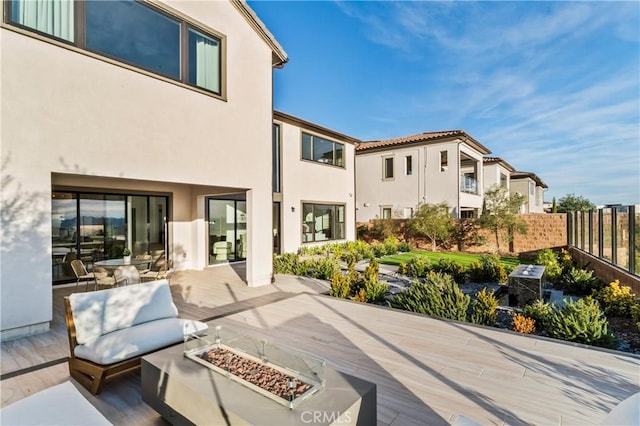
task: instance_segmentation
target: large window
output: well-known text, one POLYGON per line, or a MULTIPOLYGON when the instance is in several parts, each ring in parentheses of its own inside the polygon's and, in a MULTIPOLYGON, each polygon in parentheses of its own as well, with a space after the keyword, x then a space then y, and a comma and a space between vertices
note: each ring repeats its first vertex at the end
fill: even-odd
POLYGON ((140 68, 220 95, 222 79, 222 38, 207 33, 178 18, 145 3, 132 0, 74 2, 73 0, 10 0, 9 5, 8 22, 71 43, 76 46, 140 68))
POLYGON ((313 135, 302 132, 302 159, 335 166, 344 167, 344 145, 340 143, 332 141, 313 135))
POLYGON ((339 205, 317 204, 303 203, 302 216, 302 242, 310 242, 334 240, 345 239, 345 205, 339 205))
POLYGON ((168 201, 167 196, 113 194, 59 191, 53 191, 52 196, 52 213, 51 217, 53 284, 68 282, 75 279, 69 263, 75 259, 81 259, 91 271, 94 261, 122 257, 124 248, 129 248, 134 255, 164 251, 166 246, 166 229, 168 201))

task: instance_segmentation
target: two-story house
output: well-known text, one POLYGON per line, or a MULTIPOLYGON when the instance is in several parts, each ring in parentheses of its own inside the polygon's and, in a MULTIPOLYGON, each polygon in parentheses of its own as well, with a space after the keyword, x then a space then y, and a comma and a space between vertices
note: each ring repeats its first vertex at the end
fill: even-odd
MULTIPOLYGON (((69 282, 70 272, 66 259, 71 256, 87 260, 121 257, 125 246, 135 254, 153 251, 163 252, 174 269, 201 268, 226 260, 246 259, 246 281, 251 286, 271 283, 273 246, 271 156, 273 117, 273 70, 287 62, 287 54, 244 1, 89 1, 15 0, 2 2, 3 20, 0 31, 1 60, 1 155, 2 159, 0 289, 2 294, 0 323, 1 339, 46 331, 52 316, 52 282, 69 282)), ((302 211, 310 201, 331 201, 331 197, 285 205, 302 211)), ((323 228, 314 230, 313 239, 324 232, 323 228)))
POLYGON ((438 204, 446 202, 452 210, 452 216, 460 218, 477 217, 482 206, 483 174, 483 156, 490 153, 489 149, 462 130, 453 130, 438 132, 430 132, 409 136, 361 143, 356 146, 356 216, 358 223, 377 218, 407 218, 411 216, 416 206, 422 203, 438 204))
POLYGON ((549 187, 533 172, 513 171, 510 176, 510 192, 517 192, 524 196, 525 200, 521 208, 521 213, 544 213, 544 191, 549 187))
POLYGON ((273 191, 274 253, 296 252, 301 246, 321 244, 355 239, 355 144, 361 141, 305 120, 274 110, 273 145, 273 191))
POLYGON ((483 182, 485 191, 490 188, 496 186, 504 187, 509 191, 510 185, 510 175, 516 170, 510 164, 500 157, 483 157, 483 182))

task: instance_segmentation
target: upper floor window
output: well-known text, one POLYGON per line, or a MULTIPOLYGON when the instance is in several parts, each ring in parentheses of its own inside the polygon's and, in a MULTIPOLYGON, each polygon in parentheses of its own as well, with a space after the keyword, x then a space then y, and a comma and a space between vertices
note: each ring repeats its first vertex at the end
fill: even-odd
POLYGON ((85 1, 76 3, 72 0, 10 0, 9 22, 51 37, 69 42, 76 46, 145 70, 222 95, 222 37, 217 37, 194 27, 183 19, 173 16, 146 3, 132 0, 108 1, 85 1))
POLYGON ((535 184, 533 182, 529 182, 529 191, 530 195, 534 195, 535 191, 535 184))
POLYGON ((503 173, 500 173, 500 186, 506 188, 507 188, 507 175, 503 173))
POLYGON ((340 143, 332 141, 313 135, 302 132, 302 159, 335 166, 344 167, 344 145, 340 143))
POLYGON ((406 175, 412 175, 412 156, 406 156, 405 159, 405 171, 406 175))
POLYGON ((448 151, 444 150, 446 151, 440 151, 440 165, 441 171, 445 171, 448 166, 448 151))
POLYGON ((386 157, 384 158, 383 159, 383 179, 392 179, 394 176, 394 158, 392 157, 386 157))

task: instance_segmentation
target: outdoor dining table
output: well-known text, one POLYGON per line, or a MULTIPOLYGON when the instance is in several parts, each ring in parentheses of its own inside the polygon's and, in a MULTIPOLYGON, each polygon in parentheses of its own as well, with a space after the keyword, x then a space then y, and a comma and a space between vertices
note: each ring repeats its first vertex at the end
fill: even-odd
POLYGON ((123 266, 134 265, 134 266, 146 264, 150 264, 151 260, 147 259, 130 259, 126 260, 122 258, 114 258, 116 259, 111 259, 93 262, 95 266, 99 266, 105 268, 108 272, 113 273, 113 270, 123 266))

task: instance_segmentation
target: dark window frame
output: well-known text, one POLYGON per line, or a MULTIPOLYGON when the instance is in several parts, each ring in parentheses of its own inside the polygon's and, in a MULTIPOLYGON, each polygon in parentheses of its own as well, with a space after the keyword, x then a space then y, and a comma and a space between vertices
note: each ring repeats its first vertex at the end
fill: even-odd
POLYGON ((413 156, 411 155, 409 155, 405 157, 405 173, 408 177, 409 176, 413 174, 413 156))
POLYGON ((301 228, 301 240, 302 244, 311 243, 346 240, 346 204, 342 203, 304 202, 301 203, 301 224, 303 225, 301 228), (325 207, 331 207, 333 213, 331 226, 332 234, 331 238, 320 240, 316 240, 316 233, 318 232, 315 228, 316 219, 315 212, 317 206, 325 207), (313 220, 311 222, 310 228, 305 233, 304 225, 309 221, 305 221, 305 207, 309 207, 310 205, 313 216, 313 220), (339 238, 335 237, 337 228, 341 223, 343 236, 339 238), (342 208, 343 222, 338 221, 339 216, 338 212, 338 208, 342 208), (310 234, 311 240, 305 240, 305 234, 310 234))
POLYGON ((395 177, 394 162, 394 157, 392 156, 386 156, 388 157, 383 157, 383 180, 393 180, 395 177))
POLYGON ((19 23, 12 20, 12 0, 4 0, 4 12, 3 23, 51 40, 71 46, 87 52, 125 65, 132 68, 166 79, 180 83, 187 86, 222 98, 226 97, 226 81, 225 72, 226 50, 226 36, 210 29, 206 29, 182 17, 173 14, 153 4, 140 0, 131 0, 134 2, 153 11, 161 14, 179 24, 180 50, 179 49, 180 77, 177 79, 115 56, 87 48, 86 43, 87 28, 86 23, 86 2, 92 0, 74 0, 73 14, 74 40, 70 41, 19 23), (219 53, 217 74, 219 91, 215 91, 199 85, 189 82, 189 54, 188 43, 189 29, 215 40, 219 43, 219 53))
POLYGON ((345 169, 346 167, 346 155, 345 144, 320 136, 308 132, 302 131, 301 136, 300 148, 301 146, 300 157, 301 161, 305 161, 317 164, 345 169), (316 155, 315 148, 315 139, 319 139, 320 141, 333 144, 333 150, 332 148, 333 157, 331 163, 327 162, 318 161, 314 159, 316 155), (311 158, 306 158, 304 151, 305 135, 311 138, 311 158), (337 158, 337 151, 336 146, 342 147, 341 151, 342 155, 342 164, 336 164, 337 158))

